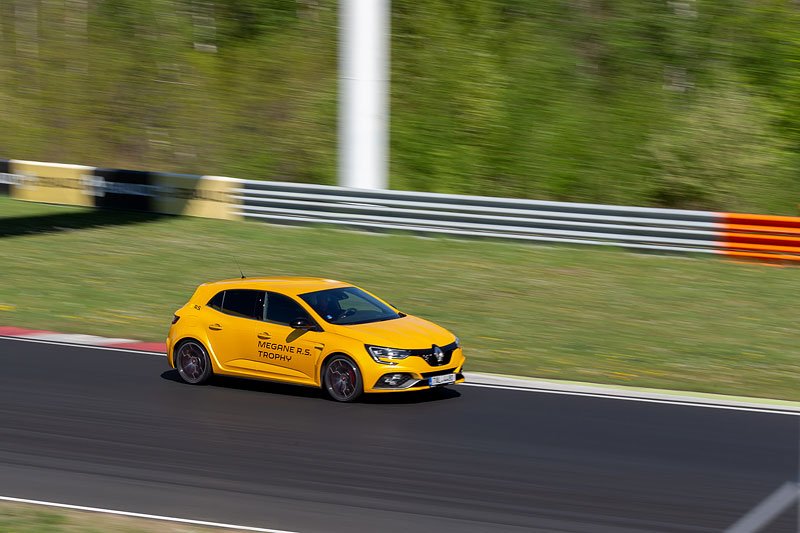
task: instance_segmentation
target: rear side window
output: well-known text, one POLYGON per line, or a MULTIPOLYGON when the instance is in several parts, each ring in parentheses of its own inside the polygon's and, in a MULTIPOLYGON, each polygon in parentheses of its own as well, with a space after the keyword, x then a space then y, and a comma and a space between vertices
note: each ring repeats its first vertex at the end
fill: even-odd
POLYGON ((221 291, 214 296, 208 303, 207 306, 220 311, 222 310, 224 295, 225 291, 221 291))
POLYGON ((266 320, 277 324, 288 325, 294 320, 300 318, 304 318, 310 320, 310 317, 303 307, 291 298, 283 294, 272 292, 268 293, 266 320))
POLYGON ((263 291, 234 289, 225 291, 216 295, 208 304, 211 307, 233 316, 258 320, 263 320, 264 316, 264 297, 265 293, 263 291), (222 295, 220 301, 216 300, 222 295), (218 303, 219 307, 215 307, 218 303))

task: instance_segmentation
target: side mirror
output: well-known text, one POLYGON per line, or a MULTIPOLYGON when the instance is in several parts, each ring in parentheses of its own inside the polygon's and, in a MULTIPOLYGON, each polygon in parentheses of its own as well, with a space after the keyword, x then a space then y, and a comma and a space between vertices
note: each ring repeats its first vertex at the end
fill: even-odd
POLYGON ((298 318, 291 321, 290 326, 294 329, 307 330, 311 330, 315 328, 315 325, 310 322, 307 318, 298 318))

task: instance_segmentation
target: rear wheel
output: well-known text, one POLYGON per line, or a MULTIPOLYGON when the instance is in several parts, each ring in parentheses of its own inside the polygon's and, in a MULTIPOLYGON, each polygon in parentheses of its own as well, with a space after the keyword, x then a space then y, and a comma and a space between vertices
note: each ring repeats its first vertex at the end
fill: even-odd
POLYGON ((175 354, 175 366, 178 371, 179 375, 184 382, 191 384, 200 384, 208 380, 212 373, 212 366, 207 352, 203 346, 198 342, 193 340, 182 342, 176 349, 175 354))
POLYGON ((358 398, 363 392, 363 384, 361 375, 357 365, 348 357, 341 355, 335 355, 327 363, 323 371, 323 386, 331 398, 340 402, 351 402, 358 398))

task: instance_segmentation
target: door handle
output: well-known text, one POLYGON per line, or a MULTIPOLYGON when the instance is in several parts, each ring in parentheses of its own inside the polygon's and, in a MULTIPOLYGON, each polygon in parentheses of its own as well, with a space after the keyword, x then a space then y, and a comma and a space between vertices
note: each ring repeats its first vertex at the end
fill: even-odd
POLYGON ((221 325, 214 323, 216 324, 211 324, 207 327, 209 327, 209 329, 217 331, 223 329, 221 325))
POLYGON ((257 336, 260 339, 264 340, 268 340, 272 337, 271 336, 269 333, 265 332, 260 332, 262 333, 258 333, 257 336))

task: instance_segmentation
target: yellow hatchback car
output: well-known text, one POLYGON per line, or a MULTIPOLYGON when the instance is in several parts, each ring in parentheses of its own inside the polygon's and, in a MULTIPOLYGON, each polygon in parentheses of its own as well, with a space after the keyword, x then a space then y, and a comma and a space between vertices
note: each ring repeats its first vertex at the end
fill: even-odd
POLYGON ((213 374, 265 379, 323 388, 335 401, 352 402, 363 393, 423 390, 465 381, 462 372, 465 359, 458 338, 445 329, 429 321, 403 313, 365 290, 343 282, 328 279, 292 277, 261 277, 224 280, 200 285, 187 303, 176 312, 167 339, 168 363, 177 370, 182 380, 191 384, 202 384, 213 374))

